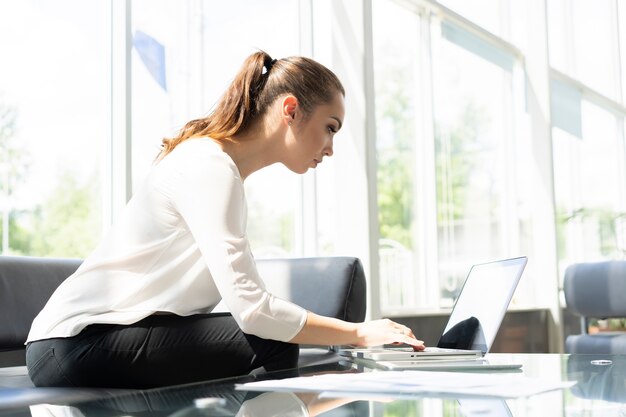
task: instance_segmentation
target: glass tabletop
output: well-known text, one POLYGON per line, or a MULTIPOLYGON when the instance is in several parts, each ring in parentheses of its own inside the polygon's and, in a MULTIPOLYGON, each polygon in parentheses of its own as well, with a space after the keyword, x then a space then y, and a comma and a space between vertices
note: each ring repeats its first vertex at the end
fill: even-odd
POLYGON ((626 355, 496 354, 487 357, 523 364, 522 374, 551 381, 577 381, 571 388, 556 390, 522 398, 504 399, 489 397, 475 397, 455 398, 450 396, 420 395, 411 398, 390 396, 371 398, 355 396, 340 398, 315 393, 255 392, 235 389, 236 384, 267 379, 279 379, 296 376, 318 375, 322 373, 347 373, 364 372, 362 368, 345 363, 309 367, 293 370, 150 390, 126 393, 102 399, 64 404, 43 404, 2 412, 0 416, 25 417, 108 417, 144 416, 148 417, 273 416, 374 416, 509 417, 543 416, 592 417, 626 417, 626 355))

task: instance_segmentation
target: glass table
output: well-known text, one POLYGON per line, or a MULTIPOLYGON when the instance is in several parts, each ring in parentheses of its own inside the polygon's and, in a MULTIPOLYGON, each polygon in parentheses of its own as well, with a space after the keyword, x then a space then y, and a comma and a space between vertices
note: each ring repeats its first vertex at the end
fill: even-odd
POLYGON ((453 398, 449 396, 421 395, 409 398, 388 396, 384 398, 336 398, 320 397, 317 393, 251 392, 234 389, 235 385, 258 380, 341 372, 362 372, 347 362, 309 367, 254 376, 248 376, 166 388, 132 392, 97 400, 77 401, 67 404, 45 404, 0 411, 0 417, 148 417, 273 416, 360 416, 497 417, 556 416, 579 417, 626 417, 626 355, 495 354, 487 356, 498 360, 522 363, 524 375, 552 381, 577 381, 576 385, 569 388, 547 392, 529 397, 506 399, 483 397, 453 398))

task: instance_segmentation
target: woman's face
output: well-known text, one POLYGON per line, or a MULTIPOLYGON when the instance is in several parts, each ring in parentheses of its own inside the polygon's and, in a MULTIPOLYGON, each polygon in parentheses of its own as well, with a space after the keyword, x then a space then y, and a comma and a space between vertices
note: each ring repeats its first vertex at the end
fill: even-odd
POLYGON ((304 173, 310 168, 315 168, 322 160, 324 156, 331 156, 333 152, 333 137, 342 128, 345 112, 344 97, 338 92, 331 102, 317 106, 309 116, 302 118, 303 114, 296 109, 292 124, 290 128, 291 133, 288 137, 288 151, 284 164, 292 171, 298 173, 304 173))

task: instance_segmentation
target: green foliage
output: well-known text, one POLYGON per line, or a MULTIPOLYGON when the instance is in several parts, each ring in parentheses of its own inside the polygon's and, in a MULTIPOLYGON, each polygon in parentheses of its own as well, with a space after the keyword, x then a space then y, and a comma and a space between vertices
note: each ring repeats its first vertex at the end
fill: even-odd
POLYGON ((472 102, 468 102, 464 109, 462 116, 454 127, 443 126, 439 123, 435 124, 436 181, 437 199, 437 219, 439 224, 452 220, 458 220, 464 217, 465 202, 470 191, 469 182, 470 175, 476 167, 476 161, 472 158, 472 154, 477 151, 478 133, 486 121, 484 117, 484 110, 479 108, 472 102))
MULTIPOLYGON (((24 211, 15 212, 17 211, 12 211, 9 216, 10 253, 14 255, 25 255, 30 252, 31 238, 32 233, 17 221, 21 217, 29 214, 24 211)), ((0 240, 3 235, 4 220, 3 217, 4 214, 0 213, 0 240)))
POLYGON ((411 85, 410 74, 404 66, 387 65, 377 78, 377 118, 380 130, 384 127, 385 131, 379 134, 377 182, 380 237, 396 241, 408 248, 412 247, 411 231, 413 219, 414 202, 413 185, 413 145, 416 136, 415 131, 414 110, 411 106, 411 98, 408 93, 411 85), (384 143, 384 137, 390 138, 390 143, 384 143))
POLYGON ((626 330, 626 318, 615 318, 605 319, 591 318, 589 321, 589 327, 597 327, 596 331, 622 331, 626 330))
MULTIPOLYGON (((423 400, 415 399, 417 400, 405 400, 395 401, 385 404, 384 411, 384 417, 421 417, 425 416, 423 400)), ((463 416, 456 400, 442 400, 441 405, 442 412, 441 415, 445 417, 454 417, 463 416)))
MULTIPOLYGON (((100 199, 96 176, 81 184, 76 174, 66 171, 60 178, 58 184, 42 204, 27 210, 9 210, 0 214, 0 237, 4 236, 3 232, 4 216, 8 215, 9 235, 8 244, 9 254, 57 257, 73 257, 84 258, 95 246, 100 237, 100 199)), ((0 200, 9 200, 13 193, 25 180, 30 167, 29 154, 20 144, 16 135, 17 109, 0 101, 0 200)))
POLYGON ((415 401, 404 400, 402 401, 396 401, 389 403, 385 405, 384 413, 384 417, 422 417, 424 413, 423 412, 423 408, 421 402, 417 400, 415 401))
POLYGON ((252 248, 258 250, 262 257, 263 256, 261 252, 270 248, 283 248, 288 251, 294 248, 294 225, 293 216, 273 212, 270 208, 261 204, 249 204, 251 209, 248 214, 248 223, 247 232, 250 242, 252 248))
POLYGON ((10 218, 10 253, 18 255, 23 255, 49 257, 67 257, 84 258, 91 252, 99 240, 101 227, 100 221, 101 215, 99 193, 95 176, 85 183, 80 184, 75 174, 68 171, 61 176, 58 184, 43 203, 27 211, 13 212, 10 218))
POLYGON ((622 331, 626 329, 626 318, 616 318, 612 319, 608 319, 608 325, 609 329, 614 330, 622 330, 622 331))
POLYGON ((9 151, 9 143, 14 138, 16 126, 17 112, 15 108, 7 104, 0 103, 0 147, 3 151, 1 160, 3 163, 8 161, 8 153, 4 153, 9 151))
POLYGON ((411 233, 413 202, 413 191, 411 181, 412 174, 409 170, 411 154, 394 151, 381 155, 378 170, 378 198, 380 233, 381 237, 395 240, 409 249, 412 245, 411 233))
POLYGON ((566 226, 568 220, 568 215, 565 208, 558 206, 556 208, 556 230, 557 250, 557 254, 559 259, 567 259, 569 256, 567 251, 566 226))
POLYGON ((31 254, 39 256, 84 258, 92 251, 100 238, 100 223, 99 190, 95 176, 84 184, 80 184, 76 175, 66 170, 61 177, 57 186, 42 206, 33 213, 36 235, 32 238, 31 254))
POLYGON ((10 197, 16 188, 24 179, 29 166, 28 154, 17 141, 16 133, 17 111, 14 107, 0 102, 0 191, 10 197))
POLYGON ((582 223, 593 223, 597 224, 598 230, 598 240, 600 244, 599 250, 601 255, 608 258, 616 258, 622 256, 617 245, 617 239, 616 220, 624 215, 624 213, 619 213, 609 208, 603 207, 582 207, 571 212, 567 212, 563 207, 557 207, 556 212, 558 253, 561 260, 567 257, 566 228, 567 224, 573 221, 578 221, 582 223))
POLYGON ((24 239, 22 231, 15 221, 10 204, 13 193, 25 176, 28 165, 26 152, 22 150, 17 142, 16 133, 17 110, 13 106, 4 103, 0 99, 0 202, 4 208, 0 214, 0 239, 2 240, 0 248, 0 253, 10 248, 13 238, 13 234, 17 232, 17 242, 24 239), (8 234, 4 229, 8 224, 8 234))
MULTIPOLYGON (((391 65, 383 67, 377 77, 377 121, 379 125, 378 146, 378 200, 380 237, 396 241, 408 248, 412 247, 412 233, 415 198, 420 198, 414 194, 414 141, 425 139, 417 137, 415 129, 415 110, 411 105, 412 101, 410 95, 411 75, 405 68, 391 65)), ((463 218, 465 204, 469 191, 468 185, 471 172, 476 168, 477 162, 471 155, 479 149, 478 133, 485 123, 484 110, 472 102, 468 102, 456 126, 445 126, 435 123, 435 130, 437 215, 439 224, 463 218)))

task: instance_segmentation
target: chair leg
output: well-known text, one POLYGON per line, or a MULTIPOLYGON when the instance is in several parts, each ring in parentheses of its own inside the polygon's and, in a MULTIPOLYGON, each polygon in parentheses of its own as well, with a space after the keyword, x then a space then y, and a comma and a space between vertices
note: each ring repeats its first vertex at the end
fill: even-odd
POLYGON ((589 325, 588 318, 586 317, 581 317, 580 321, 581 327, 581 334, 588 334, 588 323, 589 325))

